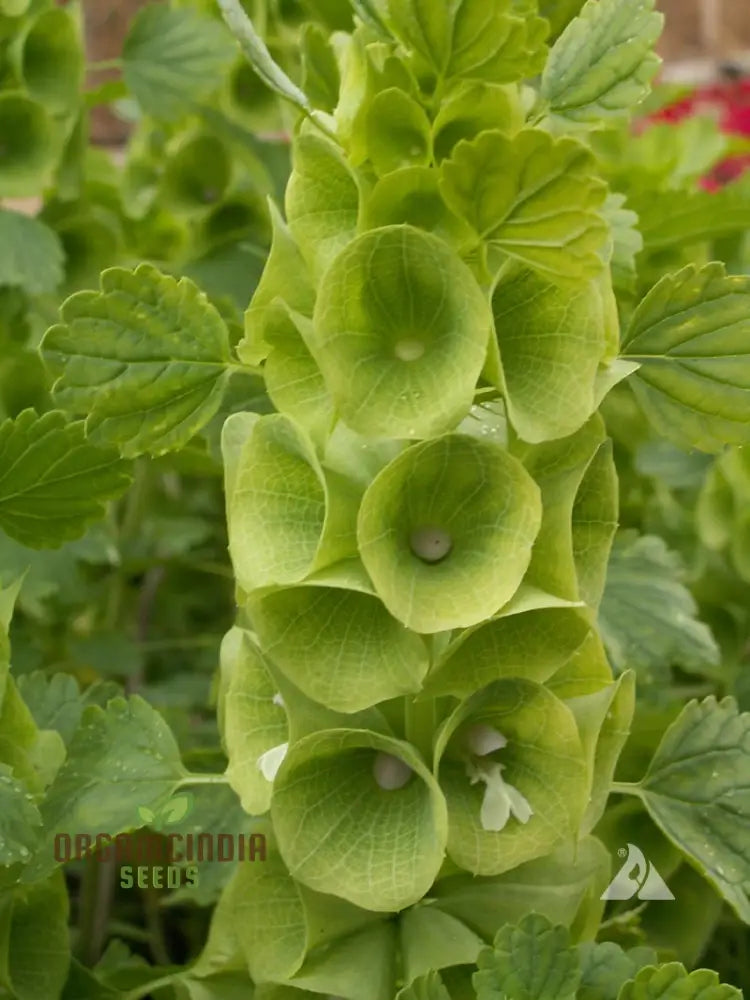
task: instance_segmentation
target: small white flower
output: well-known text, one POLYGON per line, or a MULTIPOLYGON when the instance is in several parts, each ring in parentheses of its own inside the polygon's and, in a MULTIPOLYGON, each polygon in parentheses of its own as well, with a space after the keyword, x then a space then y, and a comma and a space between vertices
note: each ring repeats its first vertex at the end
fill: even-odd
POLYGON ((283 698, 280 692, 276 692, 273 696, 272 700, 273 704, 283 708, 285 705, 283 698))
POLYGON ((470 750, 475 756, 485 756, 497 750, 504 748, 507 744, 507 738, 495 728, 485 723, 479 723, 472 727, 467 736, 467 743, 470 750))
POLYGON ((484 764, 469 763, 466 768, 472 783, 483 782, 486 786, 480 814, 480 820, 484 830, 498 832, 504 829, 512 814, 520 823, 525 824, 533 814, 533 809, 520 791, 502 778, 503 765, 495 761, 484 764))
POLYGON ((286 755, 289 744, 285 742, 270 749, 262 754, 257 761, 257 766, 267 781, 273 782, 280 767, 286 755))

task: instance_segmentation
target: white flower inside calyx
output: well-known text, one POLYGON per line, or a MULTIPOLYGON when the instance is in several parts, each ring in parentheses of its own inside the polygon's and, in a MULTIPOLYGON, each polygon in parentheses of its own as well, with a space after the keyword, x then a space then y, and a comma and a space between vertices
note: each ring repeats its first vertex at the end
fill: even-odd
POLYGON ((410 537, 410 546, 413 553, 419 558, 428 563, 438 563, 450 553, 453 544, 451 536, 448 532, 441 528, 433 525, 427 525, 413 531, 410 537))
POLYGON ((285 742, 270 749, 262 754, 257 760, 257 766, 267 781, 273 782, 280 767, 286 755, 289 744, 285 742))
POLYGON ((423 356, 425 352, 425 346, 423 342, 414 338, 406 338, 398 341, 395 345, 394 350, 396 357, 400 360, 408 362, 417 360, 423 356))
POLYGON ((467 771, 471 784, 482 782, 486 785, 480 812, 480 821, 484 830, 495 832, 503 830, 512 816, 524 825, 534 813, 532 807, 520 791, 502 778, 503 764, 493 760, 480 760, 507 746, 508 740, 500 731, 485 723, 478 723, 469 730, 466 736, 466 744, 474 759, 467 761, 467 771))
POLYGON ((376 782, 381 789, 392 791, 400 789, 408 783, 413 773, 411 768, 401 759, 393 755, 383 752, 378 752, 373 762, 373 772, 376 782))

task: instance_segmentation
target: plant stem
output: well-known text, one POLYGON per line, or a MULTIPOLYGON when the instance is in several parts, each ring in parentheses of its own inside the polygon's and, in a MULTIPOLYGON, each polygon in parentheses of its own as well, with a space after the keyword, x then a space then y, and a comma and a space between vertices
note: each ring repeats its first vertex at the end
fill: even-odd
POLYGON ((420 752, 428 766, 432 765, 433 742, 435 727, 435 699, 418 700, 405 697, 405 731, 406 739, 420 752))
POLYGON ((141 985, 125 994, 122 995, 122 1000, 147 1000, 151 993, 163 987, 165 987, 179 980, 184 975, 184 971, 179 971, 141 985))
POLYGON ((611 792, 614 793, 639 797, 642 795, 641 785, 639 783, 629 782, 620 782, 614 781, 611 786, 611 792))
POLYGON ((177 782, 177 788, 193 785, 228 785, 228 778, 223 774, 212 774, 190 773, 177 782))

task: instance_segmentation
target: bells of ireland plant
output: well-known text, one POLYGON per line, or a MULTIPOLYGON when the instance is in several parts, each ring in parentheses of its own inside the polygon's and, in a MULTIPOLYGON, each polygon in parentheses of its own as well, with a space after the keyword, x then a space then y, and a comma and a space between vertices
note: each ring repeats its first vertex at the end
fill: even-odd
MULTIPOLYGON (((639 240, 598 166, 589 131, 624 121, 646 94, 657 63, 651 51, 661 21, 648 0, 589 0, 554 40, 534 0, 361 0, 348 31, 306 36, 302 87, 277 67, 237 0, 219 2, 256 75, 296 110, 291 173, 283 204, 271 206, 273 243, 236 349, 239 363, 263 374, 268 396, 259 412, 236 412, 225 422, 222 440, 230 553, 237 582, 237 621, 222 645, 218 708, 229 781, 250 815, 267 817, 269 864, 240 867, 222 896, 203 962, 221 963, 228 949, 269 997, 326 995, 356 1000, 427 996, 409 991, 418 978, 445 969, 445 996, 463 997, 461 976, 502 925, 536 911, 566 925, 578 940, 595 933, 611 873, 609 855, 596 834, 633 713, 633 676, 613 676, 596 623, 619 508, 612 450, 598 407, 611 388, 635 371, 646 384, 648 358, 624 356, 612 274, 633 261, 639 240)), ((642 307, 637 342, 676 343, 642 307)))

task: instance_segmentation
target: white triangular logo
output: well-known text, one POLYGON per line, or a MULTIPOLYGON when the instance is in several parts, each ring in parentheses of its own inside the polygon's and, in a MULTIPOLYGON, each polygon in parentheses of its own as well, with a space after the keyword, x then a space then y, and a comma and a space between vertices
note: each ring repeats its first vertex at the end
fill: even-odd
POLYGON ((675 900, 674 896, 653 865, 647 861, 639 848, 629 843, 627 847, 627 858, 613 880, 599 899, 604 900, 628 900, 634 897, 644 901, 658 901, 675 900))

